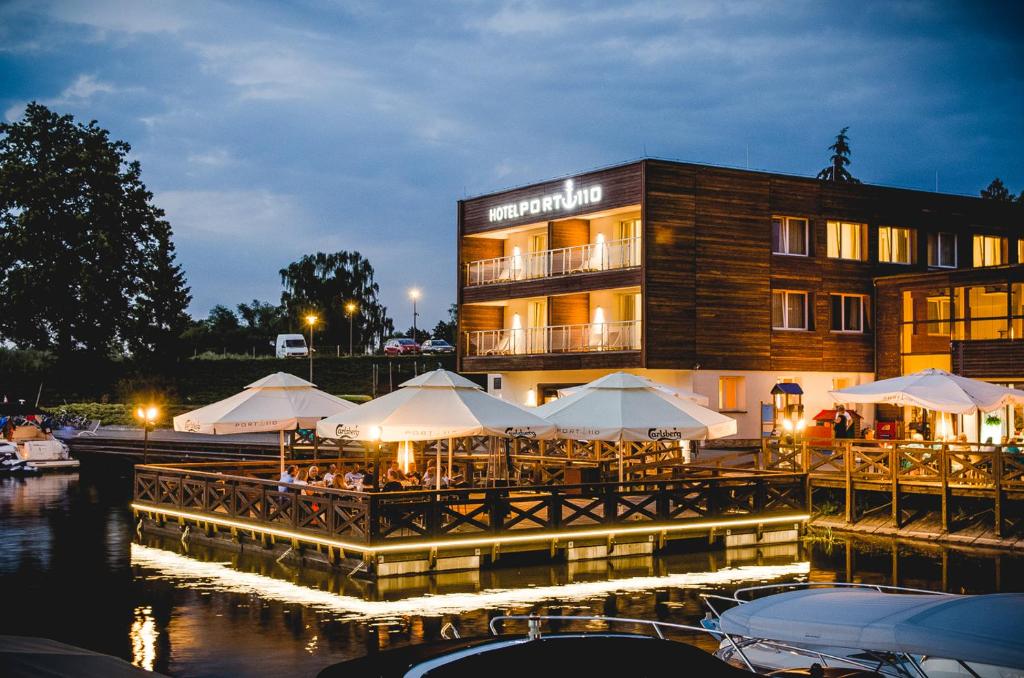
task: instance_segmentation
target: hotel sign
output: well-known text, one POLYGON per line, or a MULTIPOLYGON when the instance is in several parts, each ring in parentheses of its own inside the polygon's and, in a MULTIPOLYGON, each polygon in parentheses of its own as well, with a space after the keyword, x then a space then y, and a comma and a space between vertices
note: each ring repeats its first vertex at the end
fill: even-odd
POLYGON ((570 179, 566 181, 561 192, 547 194, 490 208, 488 212, 489 223, 494 223, 531 216, 537 216, 552 213, 570 211, 582 206, 595 205, 601 202, 603 195, 601 184, 579 189, 575 188, 574 181, 570 179))

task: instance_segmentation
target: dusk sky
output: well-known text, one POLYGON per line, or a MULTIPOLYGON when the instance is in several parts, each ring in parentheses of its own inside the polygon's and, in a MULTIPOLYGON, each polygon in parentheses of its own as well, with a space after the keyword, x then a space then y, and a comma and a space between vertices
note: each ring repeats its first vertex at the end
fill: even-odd
POLYGON ((13 121, 33 99, 86 122, 92 118, 132 145, 156 204, 167 211, 194 298, 190 312, 203 317, 213 304, 280 299, 279 269, 307 252, 357 249, 373 263, 386 305, 400 330, 412 322, 405 291, 415 284, 423 289, 421 326, 433 326, 455 299, 455 203, 460 198, 649 156, 809 175, 827 165, 828 147, 839 128, 850 125, 853 174, 865 182, 929 190, 941 191, 975 195, 997 175, 1016 193, 1024 189, 1024 3, 882 2, 449 2, 153 2, 0 0, 0 114, 13 121))

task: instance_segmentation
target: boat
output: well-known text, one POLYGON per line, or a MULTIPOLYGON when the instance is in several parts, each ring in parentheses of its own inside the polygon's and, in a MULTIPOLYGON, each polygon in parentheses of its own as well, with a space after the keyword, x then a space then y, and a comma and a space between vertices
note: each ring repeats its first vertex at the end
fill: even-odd
POLYGON ((53 470, 67 470, 79 468, 79 460, 71 458, 68 446, 54 437, 49 430, 44 430, 35 415, 23 416, 3 412, 0 406, 0 419, 7 419, 4 427, 5 439, 0 440, 0 454, 8 455, 13 454, 18 460, 30 464, 40 471, 53 470))
MULTIPOLYGON (((587 677, 632 678, 674 676, 682 678, 754 678, 762 674, 735 666, 693 645, 666 637, 666 632, 704 633, 703 628, 657 621, 599 616, 509 615, 491 618, 489 636, 462 639, 457 636, 437 642, 400 647, 333 665, 320 672, 318 678, 341 678, 355 675, 364 678, 476 678, 489 675, 574 675, 587 677), (639 626, 648 633, 601 631, 543 633, 542 626, 553 622, 584 622, 589 626, 639 626), (505 634, 500 631, 508 622, 526 622, 527 634, 505 634)), ((779 678, 819 677, 824 678, 877 678, 880 674, 855 668, 828 668, 816 667, 787 670, 771 674, 779 678)), ((446 625, 442 637, 452 632, 452 625, 446 625)))
POLYGON ((825 584, 803 583, 770 585, 737 589, 732 598, 704 595, 712 611, 701 625, 721 640, 716 656, 724 661, 768 674, 772 671, 821 666, 872 670, 882 675, 922 678, 1024 678, 1024 594, 958 595, 913 589, 848 583, 825 584), (712 601, 726 601, 735 605, 719 613, 712 601), (751 595, 782 587, 791 589, 759 598, 751 595))
POLYGON ((41 473, 39 467, 34 464, 19 457, 17 446, 11 443, 0 443, 0 476, 26 476, 37 475, 41 473))

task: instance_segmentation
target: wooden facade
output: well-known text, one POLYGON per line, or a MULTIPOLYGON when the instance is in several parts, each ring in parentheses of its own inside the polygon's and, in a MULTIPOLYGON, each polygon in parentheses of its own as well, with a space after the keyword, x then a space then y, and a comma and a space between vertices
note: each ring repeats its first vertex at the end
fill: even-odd
POLYGON ((561 190, 565 178, 459 202, 459 274, 460 369, 474 373, 512 370, 614 368, 757 370, 761 371, 876 372, 876 350, 879 373, 888 373, 900 351, 877 329, 896 322, 888 288, 875 293, 875 279, 929 270, 929 235, 940 232, 956 235, 957 263, 960 269, 972 266, 972 237, 979 233, 1007 238, 1007 265, 1019 265, 1017 239, 1024 238, 1024 207, 967 197, 859 184, 831 184, 808 178, 656 160, 644 160, 572 177, 575 187, 602 186, 603 198, 599 205, 587 205, 543 219, 527 216, 491 224, 489 209, 561 190), (587 292, 618 289, 638 285, 643 300, 641 349, 610 354, 503 356, 467 356, 465 333, 502 328, 499 314, 485 305, 526 297, 548 296, 549 323, 569 322, 562 309, 587 292), (642 220, 642 253, 638 267, 478 286, 467 285, 463 267, 467 262, 501 255, 500 231, 525 227, 547 228, 550 249, 587 243, 587 224, 594 214, 636 205, 642 220), (831 220, 866 224, 865 261, 828 257, 827 224, 831 220), (807 330, 777 330, 772 327, 772 290, 807 293, 807 330), (809 220, 807 256, 773 254, 772 220, 775 215, 809 220), (879 263, 879 227, 912 228, 912 264, 879 263), (857 332, 832 331, 832 294, 861 295, 864 300, 864 330, 857 332))

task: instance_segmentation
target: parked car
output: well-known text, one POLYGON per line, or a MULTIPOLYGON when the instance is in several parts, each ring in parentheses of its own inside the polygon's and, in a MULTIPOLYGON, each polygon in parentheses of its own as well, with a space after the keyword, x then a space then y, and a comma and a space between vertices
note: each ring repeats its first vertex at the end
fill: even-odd
POLYGON ((276 339, 275 348, 275 354, 277 358, 298 357, 305 357, 309 355, 308 348, 303 334, 279 334, 276 339))
POLYGON ((440 339, 430 339, 422 343, 420 349, 423 354, 445 354, 454 353, 455 347, 449 344, 446 340, 440 339))
POLYGON ((384 353, 387 355, 398 355, 419 354, 421 351, 420 346, 413 340, 409 338, 394 338, 387 341, 384 347, 384 353))

